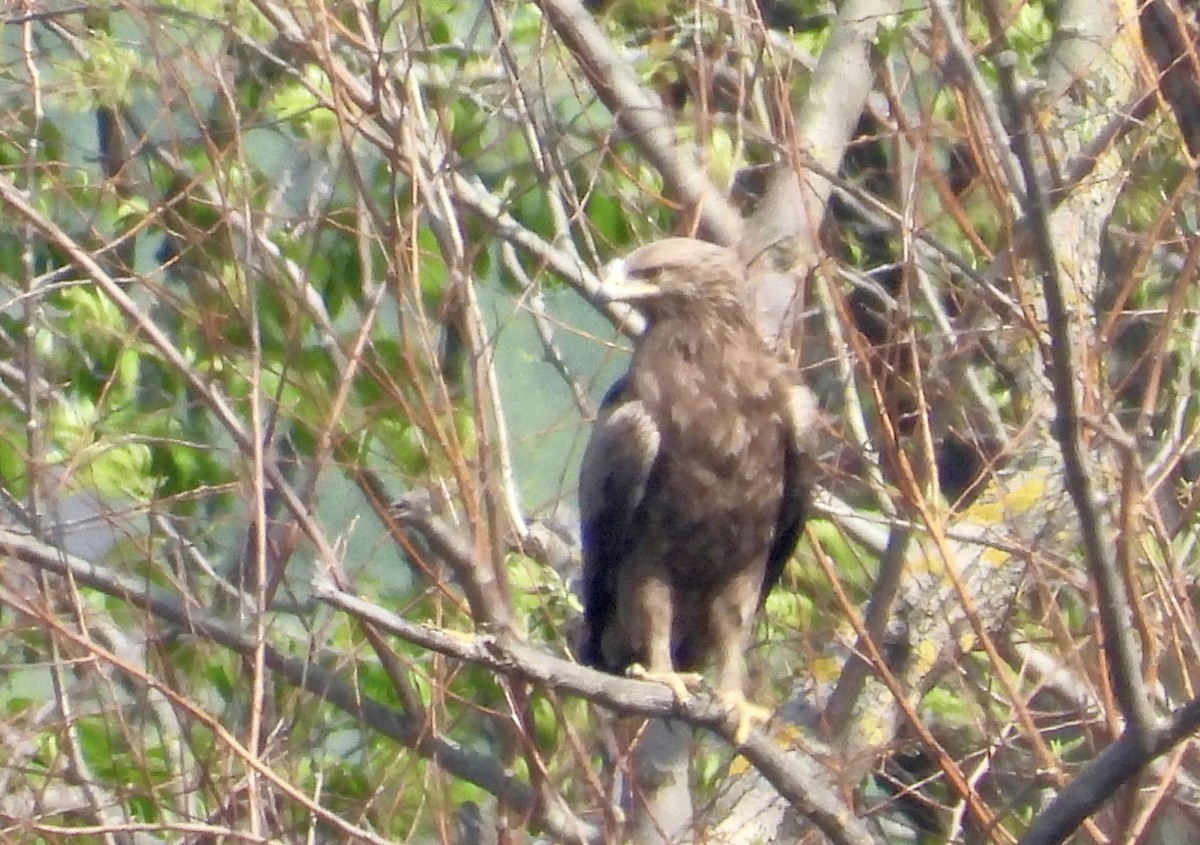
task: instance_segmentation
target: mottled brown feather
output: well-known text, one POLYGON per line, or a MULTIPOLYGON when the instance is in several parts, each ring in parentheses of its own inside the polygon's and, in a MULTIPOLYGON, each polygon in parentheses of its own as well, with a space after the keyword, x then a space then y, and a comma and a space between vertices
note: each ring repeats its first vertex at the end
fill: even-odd
POLYGON ((611 296, 636 301, 648 320, 647 330, 637 343, 628 372, 609 390, 584 456, 580 485, 584 564, 585 635, 580 648, 580 661, 617 673, 636 662, 655 672, 694 670, 716 657, 721 690, 741 692, 744 682, 743 654, 756 614, 793 551, 805 516, 805 476, 800 440, 809 424, 807 392, 764 345, 741 299, 742 271, 733 252, 689 239, 669 239, 636 250, 623 264, 626 288, 614 287, 611 296))

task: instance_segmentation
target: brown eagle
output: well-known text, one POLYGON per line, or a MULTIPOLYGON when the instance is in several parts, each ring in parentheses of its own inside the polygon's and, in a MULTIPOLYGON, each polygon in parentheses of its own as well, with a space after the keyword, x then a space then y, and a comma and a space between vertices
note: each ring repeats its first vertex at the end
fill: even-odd
POLYGON ((767 348, 743 302, 743 268, 732 250, 691 239, 673 238, 646 245, 613 266, 601 291, 607 298, 635 303, 647 318, 647 329, 637 343, 628 371, 607 392, 583 459, 579 491, 582 534, 585 622, 579 657, 582 663, 615 673, 632 670, 669 683, 680 697, 688 695, 678 672, 695 671, 715 657, 719 696, 738 712, 740 735, 761 712, 746 703, 744 654, 757 613, 795 547, 806 512, 806 480, 800 440, 812 421, 812 396, 767 348))

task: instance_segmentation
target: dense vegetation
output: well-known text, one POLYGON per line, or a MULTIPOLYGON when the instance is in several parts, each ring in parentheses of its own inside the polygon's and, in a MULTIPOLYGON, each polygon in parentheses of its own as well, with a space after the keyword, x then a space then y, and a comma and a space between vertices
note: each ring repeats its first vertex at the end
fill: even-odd
POLYGON ((704 841, 971 842, 1200 842, 1195 796, 1200 768, 1188 737, 1200 718, 1193 483, 1200 474, 1196 294, 1200 69, 1186 0, 962 0, 686 3, 470 0, 26 3, 5 10, 0 78, 0 797, 2 839, 25 842, 420 842, 621 841, 655 841, 680 821, 704 841), (746 259, 764 331, 801 370, 822 406, 811 449, 820 480, 815 515, 758 632, 751 696, 777 715, 737 753, 728 721, 703 693, 680 709, 660 685, 601 676, 569 662, 578 615, 574 481, 587 422, 625 357, 639 317, 592 296, 604 262, 670 233, 735 244, 746 259), (670 715, 698 728, 664 779, 646 772, 629 750, 645 718, 670 715))

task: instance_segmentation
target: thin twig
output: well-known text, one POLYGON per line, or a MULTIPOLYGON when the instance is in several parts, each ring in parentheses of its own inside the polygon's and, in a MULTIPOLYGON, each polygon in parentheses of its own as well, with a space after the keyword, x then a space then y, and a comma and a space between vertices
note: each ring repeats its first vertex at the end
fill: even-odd
MULTIPOLYGON (((49 242, 61 249, 64 255, 95 283, 131 323, 135 324, 146 339, 181 376, 210 409, 235 442, 243 455, 252 454, 254 447, 249 434, 227 400, 215 387, 205 382, 178 347, 111 275, 54 222, 31 206, 21 191, 8 179, 0 176, 0 200, 21 219, 29 223, 49 242)), ((322 558, 331 562, 336 558, 322 531, 277 467, 269 462, 264 469, 268 478, 322 558)))
MULTIPOLYGON (((329 577, 318 574, 313 583, 316 598, 423 648, 484 666, 500 673, 575 694, 623 713, 681 720, 710 731, 733 744, 739 728, 737 716, 713 697, 697 695, 680 701, 666 685, 609 675, 551 655, 508 635, 471 636, 409 621, 339 588, 329 577)), ((765 733, 755 730, 737 750, 773 784, 777 790, 836 843, 876 843, 875 839, 825 784, 828 774, 822 763, 797 748, 783 750, 765 733)))
POLYGON ((588 77, 598 95, 633 143, 662 176, 671 194, 678 198, 689 212, 696 215, 701 237, 726 246, 734 246, 742 239, 742 218, 697 165, 695 151, 677 145, 673 123, 666 114, 661 103, 640 85, 629 62, 616 54, 611 42, 599 28, 591 12, 578 0, 538 0, 538 5, 588 77))
POLYGON ((1043 176, 1037 169, 1031 143, 1032 129, 1017 95, 1013 66, 1001 62, 998 67, 1001 96, 1016 125, 1011 141, 1026 184, 1024 211, 1031 223, 1036 257, 1041 275, 1047 327, 1051 340, 1046 373, 1052 385, 1057 418, 1052 428, 1063 458, 1065 485, 1076 509, 1087 568, 1098 593, 1098 611, 1115 692, 1123 714, 1135 736, 1151 737, 1156 717, 1141 679, 1140 654, 1130 617, 1131 606, 1110 546, 1104 537, 1085 454, 1077 381, 1080 376, 1054 238, 1050 226, 1050 203, 1043 176))
MULTIPOLYGON (((292 657, 267 644, 263 650, 264 664, 284 682, 309 692, 380 734, 416 751, 456 777, 474 784, 523 813, 534 812, 536 804, 530 788, 513 777, 492 757, 471 751, 444 736, 429 732, 408 715, 385 705, 363 692, 359 685, 307 659, 292 657)), ((19 533, 0 528, 0 552, 46 572, 72 578, 78 584, 119 599, 205 641, 212 642, 242 656, 251 656, 256 646, 254 639, 196 604, 149 585, 143 579, 118 573, 19 533)), ((590 827, 580 820, 548 807, 535 817, 535 826, 568 843, 595 842, 590 827)))

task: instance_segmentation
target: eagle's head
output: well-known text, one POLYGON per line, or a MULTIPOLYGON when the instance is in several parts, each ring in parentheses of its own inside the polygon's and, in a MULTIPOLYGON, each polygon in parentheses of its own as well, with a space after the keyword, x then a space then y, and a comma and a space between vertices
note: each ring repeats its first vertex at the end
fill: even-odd
POLYGON ((735 252, 724 247, 689 238, 670 238, 643 246, 625 258, 611 263, 602 280, 601 296, 611 300, 635 303, 651 323, 664 317, 744 309, 742 297, 743 268, 735 252))

